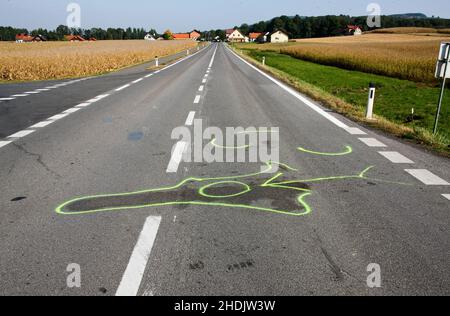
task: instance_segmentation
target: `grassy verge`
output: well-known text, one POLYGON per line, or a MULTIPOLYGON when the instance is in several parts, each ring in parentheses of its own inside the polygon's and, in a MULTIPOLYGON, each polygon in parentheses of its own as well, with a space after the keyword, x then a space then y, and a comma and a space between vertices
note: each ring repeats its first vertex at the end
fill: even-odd
POLYGON ((440 124, 440 130, 438 135, 432 135, 432 130, 439 92, 438 88, 403 80, 316 64, 274 52, 265 52, 254 49, 243 49, 242 54, 249 61, 287 83, 303 93, 322 103, 326 106, 354 120, 390 133, 401 138, 416 142, 445 155, 450 157, 450 90, 446 94, 440 124), (365 119, 365 108, 367 101, 369 82, 375 83, 377 87, 377 95, 375 107, 376 120, 371 121, 365 119), (266 67, 262 66, 260 62, 266 56, 266 67), (414 115, 411 113, 414 108, 414 115))

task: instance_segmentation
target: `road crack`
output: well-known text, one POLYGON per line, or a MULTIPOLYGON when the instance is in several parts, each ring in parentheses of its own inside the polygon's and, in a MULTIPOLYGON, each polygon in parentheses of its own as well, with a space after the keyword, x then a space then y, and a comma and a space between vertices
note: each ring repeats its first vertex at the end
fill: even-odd
POLYGON ((13 142, 12 144, 18 149, 25 153, 28 156, 30 156, 34 158, 36 162, 40 165, 49 173, 53 175, 57 178, 62 178, 62 176, 58 174, 58 173, 54 171, 43 161, 42 156, 42 155, 35 153, 32 152, 26 149, 24 146, 13 142))

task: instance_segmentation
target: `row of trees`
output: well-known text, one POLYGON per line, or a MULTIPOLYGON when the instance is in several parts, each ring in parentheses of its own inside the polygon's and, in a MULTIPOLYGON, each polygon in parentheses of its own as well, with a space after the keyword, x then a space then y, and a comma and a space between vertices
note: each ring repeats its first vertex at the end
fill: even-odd
MULTIPOLYGON (((242 33, 247 35, 251 32, 271 32, 277 29, 282 29, 289 33, 291 38, 309 38, 335 36, 345 34, 348 25, 357 25, 362 27, 365 32, 371 29, 367 26, 367 16, 357 17, 352 17, 343 15, 337 16, 303 17, 297 15, 293 17, 283 16, 277 17, 269 21, 262 21, 251 25, 243 23, 240 27, 236 26, 235 29, 239 29, 242 33)), ((401 27, 419 27, 442 28, 450 28, 450 19, 432 18, 411 18, 399 16, 381 16, 382 28, 401 27)), ((208 39, 215 39, 217 36, 224 41, 225 37, 223 30, 212 30, 204 33, 204 37, 208 39)))
POLYGON ((41 35, 52 41, 63 41, 66 35, 79 35, 88 38, 94 37, 99 40, 122 40, 143 39, 146 34, 150 33, 153 35, 159 36, 157 31, 153 29, 147 32, 144 28, 129 28, 125 29, 119 28, 109 28, 105 30, 101 28, 83 29, 72 29, 60 24, 55 30, 42 29, 42 28, 30 31, 26 29, 9 27, 0 27, 0 41, 14 41, 16 34, 24 33, 34 35, 41 35))

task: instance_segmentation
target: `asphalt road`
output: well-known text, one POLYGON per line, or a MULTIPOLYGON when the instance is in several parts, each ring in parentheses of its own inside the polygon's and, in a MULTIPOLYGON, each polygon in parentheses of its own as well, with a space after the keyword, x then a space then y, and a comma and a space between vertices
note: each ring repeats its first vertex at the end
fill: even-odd
MULTIPOLYGON (((0 295, 375 295, 450 295, 450 196, 450 161, 363 127, 321 107, 254 69, 221 44, 215 44, 159 72, 149 72, 142 66, 109 75, 76 82, 0 103, 0 295), (272 159, 272 168, 279 167, 277 174, 259 173, 266 161, 231 163, 183 162, 180 157, 193 142, 171 138, 172 132, 179 126, 193 132, 193 119, 202 120, 203 127, 258 127, 279 128, 279 141, 271 138, 262 143, 280 147, 278 161, 272 159), (369 264, 377 264, 381 270, 381 287, 369 288, 367 283, 369 264), (81 287, 68 287, 67 278, 72 280, 73 264, 81 270, 81 287)), ((46 88, 49 83, 0 85, 0 98, 46 88)), ((215 150, 233 147, 216 140, 215 150)))

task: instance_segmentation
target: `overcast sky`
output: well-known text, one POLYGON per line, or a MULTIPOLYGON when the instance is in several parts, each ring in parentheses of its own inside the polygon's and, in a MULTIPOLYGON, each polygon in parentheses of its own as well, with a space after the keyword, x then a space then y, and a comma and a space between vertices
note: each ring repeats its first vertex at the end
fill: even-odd
POLYGON ((382 14, 411 13, 421 13, 450 18, 450 0, 374 0, 370 1, 358 0, 215 0, 166 0, 162 1, 140 0, 80 0, 76 1, 56 0, 0 0, 0 25, 5 26, 23 27, 31 29, 40 27, 52 29, 61 24, 66 24, 67 13, 66 8, 69 3, 75 2, 81 5, 81 27, 85 28, 98 27, 134 27, 155 28, 159 31, 163 31, 168 28, 178 32, 194 29, 206 30, 220 28, 226 28, 245 23, 253 23, 262 20, 267 20, 280 15, 293 15, 312 16, 332 14, 367 15, 366 10, 368 3, 375 2, 381 4, 382 14))

